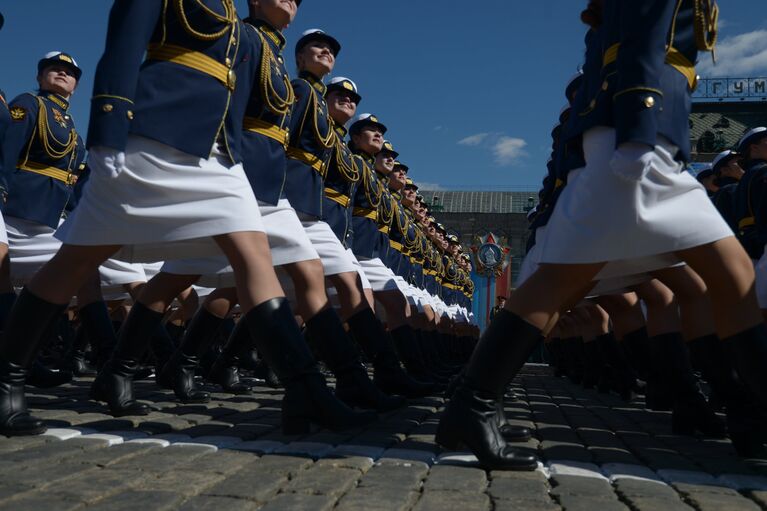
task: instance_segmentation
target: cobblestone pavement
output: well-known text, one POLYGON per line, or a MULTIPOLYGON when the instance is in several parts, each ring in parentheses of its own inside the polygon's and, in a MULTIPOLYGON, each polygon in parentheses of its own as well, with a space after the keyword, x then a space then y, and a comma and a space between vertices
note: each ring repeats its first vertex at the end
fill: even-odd
POLYGON ((252 398, 215 393, 209 405, 184 405, 173 401, 171 392, 161 391, 149 381, 137 383, 137 395, 151 401, 157 410, 145 417, 112 418, 99 403, 86 400, 90 380, 80 380, 54 391, 34 390, 28 401, 36 414, 48 420, 51 428, 45 436, 0 439, 0 510, 226 509, 355 510, 485 510, 520 509, 543 510, 756 510, 767 508, 767 471, 737 458, 728 442, 669 435, 669 414, 645 411, 640 400, 629 403, 552 377, 548 367, 528 366, 514 384, 519 399, 506 405, 510 422, 535 428, 535 438, 525 446, 538 451, 544 464, 535 472, 487 472, 476 467, 465 453, 443 453, 433 440, 443 398, 412 400, 408 407, 386 415, 366 429, 340 434, 321 431, 302 437, 285 437, 279 432, 279 390, 258 386, 252 398))

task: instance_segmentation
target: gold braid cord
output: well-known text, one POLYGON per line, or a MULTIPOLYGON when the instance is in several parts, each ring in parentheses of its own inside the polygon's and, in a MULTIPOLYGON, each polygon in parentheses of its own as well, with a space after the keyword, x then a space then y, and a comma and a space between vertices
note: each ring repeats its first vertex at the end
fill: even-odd
POLYGON ((275 88, 272 79, 272 65, 277 65, 277 61, 271 48, 266 40, 260 30, 256 30, 261 42, 262 51, 261 54, 261 61, 259 70, 261 87, 261 94, 263 102, 269 111, 278 116, 284 116, 289 112, 295 100, 295 94, 289 76, 283 73, 282 80, 287 92, 287 97, 281 97, 275 88))
POLYGON ((717 4, 714 0, 695 0, 694 7, 694 23, 696 42, 697 46, 700 51, 711 51, 713 56, 718 34, 718 22, 719 12, 717 4))
POLYGON ((53 134, 48 123, 48 112, 43 100, 39 97, 36 97, 39 108, 37 124, 38 135, 41 143, 47 155, 53 159, 60 159, 73 154, 77 145, 77 134, 74 128, 70 129, 67 141, 63 142, 59 141, 53 134), (52 141, 58 146, 64 148, 61 150, 56 150, 51 142, 52 141))
POLYGON ((359 166, 348 150, 348 149, 339 135, 335 133, 335 161, 337 169, 344 179, 349 183, 357 183, 361 178, 359 166))
POLYGON ((319 127, 319 119, 320 105, 317 96, 318 94, 312 86, 311 88, 312 94, 312 98, 308 107, 313 112, 312 119, 312 127, 315 138, 321 147, 327 149, 331 148, 333 144, 333 140, 336 135, 334 130, 332 118, 327 115, 327 110, 325 117, 328 121, 328 130, 327 134, 323 135, 319 127))
POLYGON ((363 186, 365 195, 370 205, 370 209, 377 209, 382 199, 382 190, 378 181, 372 174, 373 172, 367 164, 363 162, 363 168, 361 169, 363 186), (374 185, 376 189, 373 189, 374 185))
POLYGON ((193 1, 206 13, 215 20, 227 24, 224 28, 217 32, 211 33, 200 32, 192 27, 186 15, 184 4, 185 0, 175 0, 174 6, 182 26, 189 35, 199 40, 210 41, 217 40, 233 28, 237 21, 236 10, 232 0, 221 0, 221 5, 223 6, 225 14, 223 16, 210 9, 200 0, 193 1))

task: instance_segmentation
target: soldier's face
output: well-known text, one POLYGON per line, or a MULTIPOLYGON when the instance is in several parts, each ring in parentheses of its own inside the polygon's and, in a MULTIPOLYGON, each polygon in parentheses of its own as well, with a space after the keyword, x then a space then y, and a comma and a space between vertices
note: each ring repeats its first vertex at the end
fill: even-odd
POLYGON ((356 146, 371 155, 380 153, 384 141, 382 132, 376 125, 369 125, 364 127, 356 134, 352 138, 356 146))
POLYGON ((322 77, 328 74, 333 70, 335 62, 335 58, 329 44, 323 41, 312 41, 305 45, 297 55, 297 64, 300 70, 304 71, 308 71, 318 77, 322 77))
POLYGON ((721 170, 721 174, 724 176, 739 180, 740 180, 744 173, 744 171, 741 167, 737 159, 731 159, 728 163, 722 166, 721 170))
MULTIPOLYGON (((411 188, 405 188, 402 193, 403 199, 403 204, 411 205, 414 204, 415 200, 415 191, 411 188)), ((405 179, 403 175, 403 182, 404 180, 405 179)))
POLYGON ((376 168, 380 171, 386 174, 390 174, 394 169, 395 158, 393 154, 387 151, 380 151, 376 156, 376 168))
POLYGON ((72 70, 68 67, 63 65, 52 65, 43 69, 38 78, 39 87, 43 91, 53 92, 61 95, 67 97, 71 96, 77 85, 77 81, 72 70))
POLYGON ((275 28, 281 30, 285 28, 294 20, 297 13, 298 7, 295 0, 250 0, 250 5, 256 9, 264 19, 270 23, 275 28))
POLYGON ((351 94, 340 90, 334 90, 329 92, 326 99, 329 115, 338 123, 345 124, 355 115, 357 107, 351 94))
POLYGON ((767 136, 763 137, 754 144, 750 144, 749 148, 748 153, 751 159, 767 159, 767 136))

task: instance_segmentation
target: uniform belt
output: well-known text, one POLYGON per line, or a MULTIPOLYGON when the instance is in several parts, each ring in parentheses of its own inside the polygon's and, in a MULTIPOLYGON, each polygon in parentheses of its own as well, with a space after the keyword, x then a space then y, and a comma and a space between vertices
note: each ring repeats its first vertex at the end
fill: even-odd
POLYGON ((349 197, 338 191, 334 189, 329 187, 324 188, 325 195, 327 198, 337 203, 346 209, 348 207, 351 201, 350 197, 349 197))
POLYGON ((750 217, 746 217, 740 220, 738 224, 738 229, 743 229, 747 227, 755 225, 755 217, 751 216, 750 217))
POLYGON ((172 62, 198 71, 214 78, 220 82, 231 91, 235 90, 236 76, 234 70, 203 53, 188 49, 183 47, 170 44, 156 45, 158 44, 150 44, 147 53, 147 60, 155 60, 172 62))
POLYGON ((389 240, 390 247, 393 248, 398 251, 401 252, 403 251, 403 246, 402 244, 398 242, 393 240, 389 240))
POLYGON ((274 140, 287 147, 289 136, 289 131, 278 126, 254 117, 249 117, 245 116, 243 123, 243 127, 246 131, 258 133, 274 140))
POLYGON ((306 151, 293 147, 289 147, 287 150, 288 157, 302 162, 311 167, 320 174, 324 176, 324 168, 322 159, 306 151))
POLYGON ((27 162, 18 166, 19 169, 43 175, 63 182, 71 186, 77 182, 77 176, 72 174, 71 172, 65 171, 57 168, 34 162, 27 161, 27 162))
MULTIPOLYGON (((667 51, 665 62, 670 65, 685 77, 691 90, 695 89, 697 85, 698 79, 695 69, 694 63, 690 62, 680 51, 673 47, 669 47, 667 51)), ((616 43, 609 47, 603 55, 603 68, 615 62, 617 59, 620 43, 616 43)))
POLYGON ((353 216, 359 217, 363 217, 377 222, 377 210, 370 209, 366 208, 356 207, 353 210, 353 216))

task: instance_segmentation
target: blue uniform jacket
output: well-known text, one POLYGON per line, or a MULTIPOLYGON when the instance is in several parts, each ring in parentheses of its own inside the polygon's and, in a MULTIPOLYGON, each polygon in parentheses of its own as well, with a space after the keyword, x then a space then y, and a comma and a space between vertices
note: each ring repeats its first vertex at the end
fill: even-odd
POLYGON ((250 92, 248 72, 241 73, 241 66, 252 62, 253 56, 242 50, 243 25, 237 16, 232 0, 198 0, 194 2, 161 2, 157 0, 115 0, 110 13, 105 51, 96 68, 87 147, 102 146, 124 151, 129 133, 155 140, 192 155, 208 159, 215 142, 219 141, 232 162, 240 162, 240 143, 245 105, 250 92))
POLYGON ((384 187, 375 174, 373 169, 374 161, 370 156, 360 153, 355 156, 360 172, 360 180, 355 190, 353 198, 353 211, 352 224, 353 236, 352 247, 353 253, 359 257, 367 258, 386 257, 385 249, 389 246, 382 246, 382 239, 378 230, 378 211, 384 187))
POLYGON ((289 125, 295 96, 282 54, 286 41, 281 33, 262 20, 246 19, 244 32, 248 35, 252 45, 254 84, 250 93, 243 122, 242 149, 242 157, 245 171, 257 199, 268 204, 275 205, 283 195, 287 164, 286 151, 289 125))
POLYGON ((291 204, 298 211, 321 219, 324 193, 324 174, 336 134, 333 130, 333 123, 328 114, 324 94, 326 89, 321 80, 306 72, 302 72, 299 78, 292 81, 296 96, 296 102, 290 125, 290 135, 285 193, 291 204))
POLYGON ((735 220, 737 224, 736 236, 752 259, 759 259, 764 251, 765 240, 767 237, 764 233, 767 228, 767 161, 755 160, 750 162, 736 187, 734 201, 735 220))
POLYGON ((334 129, 336 134, 327 167, 324 188, 324 194, 322 210, 322 219, 329 224, 331 228, 345 247, 351 248, 353 232, 351 228, 353 207, 352 200, 355 188, 359 181, 361 173, 358 163, 349 149, 344 142, 346 131, 344 127, 336 125, 334 129))
POLYGON ((616 146, 626 142, 635 142, 655 147, 659 133, 679 148, 677 159, 687 162, 690 153, 689 132, 690 97, 696 83, 694 66, 698 56, 698 40, 708 37, 708 29, 695 25, 695 11, 698 7, 703 16, 710 16, 709 4, 700 0, 607 0, 605 3, 601 86, 588 98, 581 98, 587 106, 582 110, 576 110, 576 114, 583 117, 578 131, 582 132, 594 126, 614 126, 616 130, 616 146))
POLYGON ((72 119, 68 112, 69 103, 55 93, 42 92, 37 96, 27 93, 20 95, 11 102, 9 110, 12 120, 5 137, 5 152, 8 193, 4 214, 56 228, 63 214, 76 206, 72 190, 78 174, 82 170, 85 153, 83 141, 77 133, 72 119))
POLYGON ((714 194, 711 199, 717 209, 733 231, 733 232, 737 232, 738 226, 738 222, 735 217, 735 197, 737 186, 737 180, 732 180, 728 183, 721 183, 719 189, 714 194))

